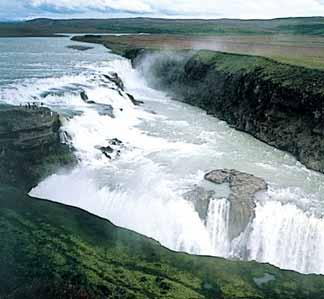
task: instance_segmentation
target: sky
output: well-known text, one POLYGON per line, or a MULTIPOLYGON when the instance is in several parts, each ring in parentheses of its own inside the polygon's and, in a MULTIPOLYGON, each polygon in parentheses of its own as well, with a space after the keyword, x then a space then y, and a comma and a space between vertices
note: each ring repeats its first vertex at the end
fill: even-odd
POLYGON ((324 16, 324 0, 0 0, 0 20, 16 20, 36 18, 40 17, 57 18, 102 18, 125 17, 156 17, 179 18, 240 18, 244 19, 257 18, 261 18, 266 19, 270 18, 300 16, 324 16))

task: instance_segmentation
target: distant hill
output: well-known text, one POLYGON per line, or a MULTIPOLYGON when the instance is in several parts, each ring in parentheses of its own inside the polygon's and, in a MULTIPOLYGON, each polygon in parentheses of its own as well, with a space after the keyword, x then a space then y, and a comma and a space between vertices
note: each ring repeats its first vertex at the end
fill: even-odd
POLYGON ((136 33, 167 34, 210 35, 238 35, 293 34, 324 36, 324 17, 309 17, 305 18, 287 18, 267 20, 249 20, 227 19, 206 20, 198 19, 164 19, 142 18, 102 19, 80 19, 58 20, 42 18, 19 22, 11 22, 0 23, 0 36, 48 36, 59 33, 136 33))

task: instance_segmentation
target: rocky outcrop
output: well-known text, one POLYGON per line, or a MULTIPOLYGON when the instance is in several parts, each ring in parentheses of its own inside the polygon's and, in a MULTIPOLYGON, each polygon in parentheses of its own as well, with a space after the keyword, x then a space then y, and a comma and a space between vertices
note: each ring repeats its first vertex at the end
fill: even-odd
POLYGON ((113 72, 109 74, 104 74, 103 76, 110 81, 114 83, 117 87, 119 89, 123 92, 125 87, 123 82, 122 80, 117 73, 113 72))
POLYGON ((108 141, 108 146, 98 146, 97 149, 101 151, 104 156, 110 160, 116 159, 120 157, 121 151, 124 147, 123 142, 120 140, 116 138, 114 138, 109 140, 108 141))
POLYGON ((216 199, 216 192, 212 190, 206 190, 206 189, 199 186, 195 186, 193 190, 186 192, 183 196, 184 199, 192 203, 199 216, 202 221, 206 224, 207 220, 210 201, 216 199))
POLYGON ((182 195, 184 199, 192 203, 195 210, 203 222, 207 225, 208 214, 211 201, 225 198, 230 202, 228 220, 229 218, 228 229, 229 240, 232 240, 239 236, 241 233, 245 232, 249 224, 251 223, 255 216, 255 209, 256 205, 255 200, 255 196, 258 192, 267 190, 267 183, 262 179, 246 173, 235 170, 221 169, 219 170, 214 170, 206 174, 204 178, 208 181, 226 187, 219 190, 208 190, 200 186, 196 186, 191 190, 182 195))
POLYGON ((137 106, 144 104, 144 102, 139 100, 136 100, 134 96, 128 93, 127 94, 128 97, 134 105, 137 106))
POLYGON ((255 216, 255 209, 256 205, 255 200, 255 196, 257 192, 267 190, 267 183, 262 179, 246 173, 234 170, 221 169, 223 170, 215 170, 210 172, 205 175, 205 179, 216 184, 222 184, 226 183, 229 184, 230 192, 228 199, 230 203, 229 220, 229 233, 230 241, 237 237, 243 232, 244 232, 248 225, 255 216))
POLYGON ((60 138, 60 122, 59 115, 47 108, 34 105, 28 105, 24 107, 20 107, 1 105, 0 108, 0 179, 1 183, 19 187, 27 191, 29 189, 39 182, 39 180, 53 172, 59 167, 75 162, 75 159, 69 146, 62 144, 60 138))
MULTIPOLYGON (((244 131, 269 144, 292 154, 310 169, 324 172, 324 71, 283 64, 266 58, 207 51, 200 51, 194 55, 188 52, 169 54, 149 54, 150 59, 146 60, 146 75, 156 87, 173 93, 175 97, 188 103, 205 109, 208 113, 216 116, 237 129, 244 131), (151 63, 149 68, 147 62, 151 63)), ((139 66, 139 56, 135 63, 139 66)), ((142 58, 147 56, 141 53, 142 58)))
POLYGON ((80 51, 86 51, 94 48, 89 46, 75 45, 68 45, 67 48, 80 51))

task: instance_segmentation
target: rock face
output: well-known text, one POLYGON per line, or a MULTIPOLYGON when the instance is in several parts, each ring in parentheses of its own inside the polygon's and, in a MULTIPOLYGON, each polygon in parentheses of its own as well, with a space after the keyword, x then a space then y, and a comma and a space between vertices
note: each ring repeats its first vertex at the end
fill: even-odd
POLYGON ((190 104, 201 107, 209 113, 225 121, 235 128, 244 131, 269 144, 292 154, 310 169, 324 172, 324 72, 296 66, 287 65, 260 57, 222 53, 209 51, 200 51, 196 54, 183 54, 183 59, 175 58, 171 55, 156 55, 155 59, 150 59, 151 65, 148 76, 156 78, 154 82, 156 87, 173 92, 176 97, 190 104))
POLYGON ((210 172, 205 175, 205 179, 216 184, 220 184, 229 183, 230 193, 228 200, 230 201, 229 224, 229 236, 231 240, 239 236, 246 228, 251 221, 255 216, 255 194, 258 192, 267 190, 267 185, 264 180, 255 176, 235 170, 221 169, 223 170, 215 170, 210 172))
POLYGON ((53 112, 47 108, 34 106, 18 107, 3 105, 0 108, 0 180, 2 183, 18 187, 27 190, 39 182, 40 179, 49 174, 58 167, 74 162, 75 160, 70 148, 60 142, 60 124, 59 115, 53 112))
POLYGON ((206 190, 200 186, 196 186, 192 191, 187 192, 183 195, 184 199, 193 203, 195 209, 198 213, 201 220, 206 223, 208 215, 209 205, 211 200, 215 199, 216 195, 214 191, 210 190, 206 190))

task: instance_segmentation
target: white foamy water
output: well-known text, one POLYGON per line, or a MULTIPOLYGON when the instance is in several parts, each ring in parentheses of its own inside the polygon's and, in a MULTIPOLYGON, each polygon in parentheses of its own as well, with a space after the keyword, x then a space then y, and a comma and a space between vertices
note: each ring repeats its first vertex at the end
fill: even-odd
POLYGON ((213 200, 210 202, 207 220, 207 230, 209 231, 211 242, 212 248, 214 248, 214 254, 218 256, 228 257, 230 250, 230 241, 228 237, 229 225, 229 219, 230 203, 225 199, 221 199, 219 200, 213 200))
MULTIPOLYGON (((64 47, 72 42, 59 37, 54 46, 51 39, 41 39, 44 43, 42 50, 53 54, 33 62, 36 69, 25 73, 22 79, 17 71, 0 78, 0 101, 17 104, 33 101, 43 102, 64 115, 63 128, 69 135, 80 162, 73 171, 60 170, 46 179, 31 191, 31 195, 79 207, 106 218, 118 225, 132 229, 155 239, 171 249, 200 254, 252 259, 307 273, 324 273, 324 259, 320 253, 324 250, 323 190, 324 175, 308 170, 289 155, 266 145, 245 134, 229 128, 225 123, 207 115, 201 110, 170 99, 163 93, 149 88, 141 74, 132 69, 130 62, 106 52, 102 47, 97 46, 92 50, 80 53, 64 47), (228 221, 230 204, 224 199, 210 202, 207 223, 200 219, 192 204, 181 196, 196 185, 213 190, 212 184, 206 184, 202 178, 207 171, 219 168, 233 168, 262 177, 271 185, 269 191, 261 195, 256 210, 256 217, 241 237, 231 242, 228 237, 228 221), (117 72, 125 83, 126 91, 146 104, 135 107, 124 92, 119 93, 115 85, 102 76, 112 71, 117 72), (122 146, 116 147, 121 154, 108 159, 98 148, 108 145, 114 137, 122 141, 122 146), (79 95, 81 90, 86 92, 90 100, 101 105, 84 103, 79 95), (102 112, 107 104, 114 108, 114 119, 102 112)), ((22 56, 16 51, 20 66, 30 63, 28 54, 22 56)), ((33 53, 37 50, 40 40, 36 39, 36 46, 31 39, 27 52, 33 53)), ((7 69, 15 69, 14 58, 12 64, 5 59, 7 69)), ((14 43, 16 39, 6 41, 14 43)))

